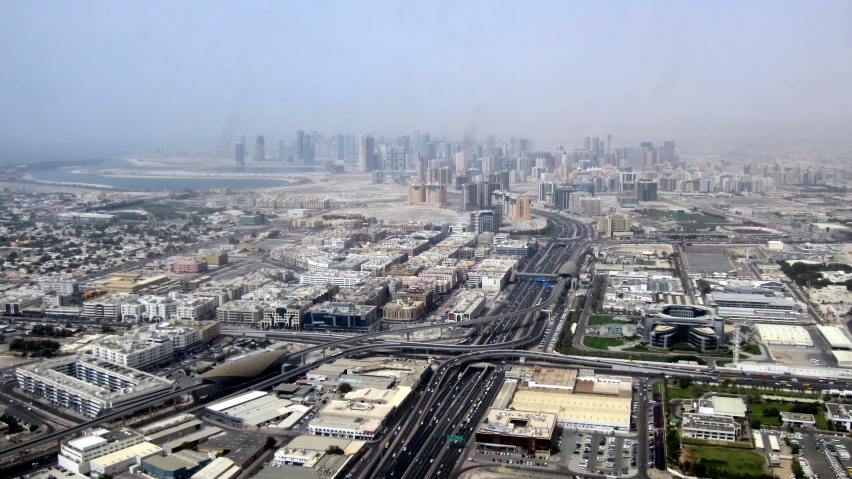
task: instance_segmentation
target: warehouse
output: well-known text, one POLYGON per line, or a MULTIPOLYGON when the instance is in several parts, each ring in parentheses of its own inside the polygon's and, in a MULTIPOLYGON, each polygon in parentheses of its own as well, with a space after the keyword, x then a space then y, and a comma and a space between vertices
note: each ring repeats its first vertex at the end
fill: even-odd
POLYGON ((184 450, 166 457, 155 456, 142 460, 141 466, 142 470, 149 476, 159 479, 184 479, 201 470, 204 466, 212 461, 211 457, 206 454, 188 450, 184 450))
POLYGON ((161 445, 166 455, 170 455, 174 452, 181 450, 185 443, 197 444, 201 443, 222 432, 221 428, 213 426, 209 426, 185 436, 174 439, 161 445))
POLYGON ((90 469, 91 473, 101 476, 107 474, 114 475, 128 470, 131 465, 140 464, 141 460, 145 459, 152 456, 163 456, 163 451, 160 447, 148 442, 144 442, 92 460, 90 463, 90 469))
POLYGON ((193 479, 232 479, 239 475, 242 469, 227 457, 218 457, 194 475, 193 474, 193 479))
POLYGON ((768 345, 780 345, 802 347, 813 347, 813 342, 807 330, 801 326, 766 324, 757 324, 755 327, 763 342, 768 345))
POLYGON ((820 332, 831 347, 833 349, 852 350, 852 342, 847 335, 841 328, 834 326, 817 326, 820 332))
POLYGON ((278 398, 277 395, 258 391, 253 391, 231 399, 206 407, 205 414, 215 420, 234 427, 257 426, 267 422, 282 419, 293 412, 287 408, 294 403, 288 400, 278 398))
POLYGON ((509 408, 521 411, 536 411, 555 414, 559 425, 571 428, 602 432, 629 431, 631 411, 631 398, 627 398, 584 394, 573 394, 560 392, 552 389, 525 389, 516 391, 509 408))
POLYGON ((852 351, 840 350, 833 350, 832 352, 837 362, 839 367, 844 368, 848 368, 852 367, 852 351))

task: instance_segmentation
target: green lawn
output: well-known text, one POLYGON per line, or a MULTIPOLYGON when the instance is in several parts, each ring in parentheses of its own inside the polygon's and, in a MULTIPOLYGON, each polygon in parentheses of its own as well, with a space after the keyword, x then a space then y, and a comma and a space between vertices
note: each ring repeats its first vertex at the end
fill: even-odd
POLYGON ((662 384, 661 382, 657 382, 652 385, 652 391, 656 393, 661 393, 662 388, 662 384))
POLYGON ((151 204, 147 205, 144 205, 140 208, 157 217, 162 217, 171 214, 175 213, 177 210, 171 206, 163 204, 151 204))
POLYGON ((618 346, 622 344, 621 340, 614 338, 610 338, 589 336, 585 336, 583 340, 584 346, 596 349, 600 349, 605 350, 612 346, 618 346))
POLYGON ((757 475, 765 473, 765 455, 757 451, 699 445, 688 445, 688 451, 694 460, 703 460, 703 463, 707 465, 725 469, 731 472, 736 472, 742 474, 750 474, 757 475))
POLYGON ((717 447, 735 449, 744 449, 753 450, 754 446, 749 442, 744 442, 740 441, 736 442, 726 442, 723 444, 713 444, 710 442, 705 440, 688 438, 682 438, 681 440, 683 444, 717 447))
MULTIPOLYGON (((793 408, 794 404, 790 403, 765 402, 760 404, 753 404, 748 406, 750 417, 751 418, 760 420, 762 424, 778 426, 781 422, 780 416, 772 417, 763 416, 763 411, 768 408, 772 407, 776 408, 781 412, 790 412, 793 408)), ((822 430, 828 429, 824 415, 824 412, 820 409, 819 413, 815 415, 816 427, 822 430)))
POLYGON ((677 399, 691 399, 696 397, 693 392, 691 387, 685 389, 674 386, 668 386, 666 389, 666 400, 677 399))
POLYGON ((758 345, 754 344, 752 344, 747 348, 743 351, 745 352, 752 355, 760 355, 761 351, 758 345))
POLYGON ((741 333, 748 333, 752 331, 752 329, 748 326, 742 325, 744 326, 740 326, 740 329, 741 333))
POLYGON ((629 321, 620 320, 608 315, 594 315, 589 317, 588 324, 590 326, 602 325, 615 324, 630 324, 633 322, 633 318, 629 318, 628 317, 629 321))

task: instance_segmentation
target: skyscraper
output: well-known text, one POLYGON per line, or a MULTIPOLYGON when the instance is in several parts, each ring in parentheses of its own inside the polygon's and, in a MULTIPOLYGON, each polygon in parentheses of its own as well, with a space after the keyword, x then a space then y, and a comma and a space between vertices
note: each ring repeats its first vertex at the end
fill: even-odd
POLYGON ((600 138, 598 137, 592 137, 590 150, 593 154, 597 155, 599 152, 600 142, 600 138))
POLYGON ((245 155, 244 148, 242 143, 235 143, 235 158, 237 166, 245 166, 245 155))
POLYGON ((584 150, 586 151, 590 151, 591 149, 591 138, 587 136, 584 140, 584 150))
POLYGON ((361 135, 359 139, 359 149, 358 153, 359 165, 359 169, 363 172, 370 172, 374 169, 374 152, 373 137, 369 135, 361 135))
POLYGON ((337 160, 341 162, 345 160, 345 146, 344 139, 343 135, 338 134, 336 137, 336 152, 337 160))
POLYGON ((653 201, 657 201, 657 184, 655 181, 641 180, 636 185, 636 198, 638 202, 653 201))
POLYGON ((675 146, 674 141, 665 141, 663 149, 663 155, 662 162, 673 162, 675 157, 675 146))
POLYGON ((303 154, 304 140, 305 136, 304 131, 300 130, 296 131, 295 150, 294 155, 296 161, 301 162, 303 159, 303 154))
POLYGON ((248 148, 246 138, 245 136, 241 136, 240 143, 242 146, 243 158, 245 158, 248 154, 248 148))
POLYGON ((302 149, 301 150, 302 157, 301 162, 304 164, 313 164, 314 158, 314 149, 312 143, 312 137, 309 135, 305 135, 303 138, 302 149))
POLYGON ((286 159, 286 155, 285 151, 284 142, 283 140, 279 140, 278 148, 279 158, 282 161, 286 159))
POLYGON ((261 134, 256 139, 255 160, 260 161, 264 161, 266 156, 265 151, 265 143, 264 138, 261 134))
POLYGON ((612 135, 608 133, 607 137, 605 154, 608 155, 612 154, 612 135))

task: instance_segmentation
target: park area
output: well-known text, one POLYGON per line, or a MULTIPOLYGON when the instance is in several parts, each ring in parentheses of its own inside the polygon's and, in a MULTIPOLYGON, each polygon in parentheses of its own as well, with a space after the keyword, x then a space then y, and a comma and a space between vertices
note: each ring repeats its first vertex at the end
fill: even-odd
POLYGON ((593 326, 615 324, 634 324, 638 322, 640 318, 636 317, 617 317, 606 315, 594 315, 589 317, 588 324, 589 326, 593 326))
POLYGON ((751 450, 700 445, 685 445, 682 454, 682 462, 688 461, 696 465, 699 470, 695 472, 702 477, 707 477, 703 471, 714 469, 718 471, 724 471, 728 473, 760 475, 765 473, 765 458, 764 454, 751 450))
POLYGON ((584 346, 591 348, 597 349, 606 350, 610 347, 619 346, 623 344, 622 340, 615 338, 602 337, 590 336, 584 336, 583 341, 584 346))

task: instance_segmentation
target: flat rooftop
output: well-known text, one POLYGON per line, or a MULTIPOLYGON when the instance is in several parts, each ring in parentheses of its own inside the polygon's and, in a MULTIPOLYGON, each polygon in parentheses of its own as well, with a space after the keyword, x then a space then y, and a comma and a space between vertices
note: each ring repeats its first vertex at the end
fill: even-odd
POLYGON ((504 436, 511 436, 541 439, 549 439, 553 436, 557 423, 557 417, 555 413, 490 408, 487 414, 487 419, 481 423, 477 431, 478 433, 497 434, 504 436))
POLYGON ((524 388, 517 391, 509 407, 516 410, 529 411, 538 411, 556 414, 558 422, 574 422, 593 423, 611 426, 630 424, 631 404, 631 399, 627 398, 582 394, 572 394, 555 390, 535 389, 524 388))

